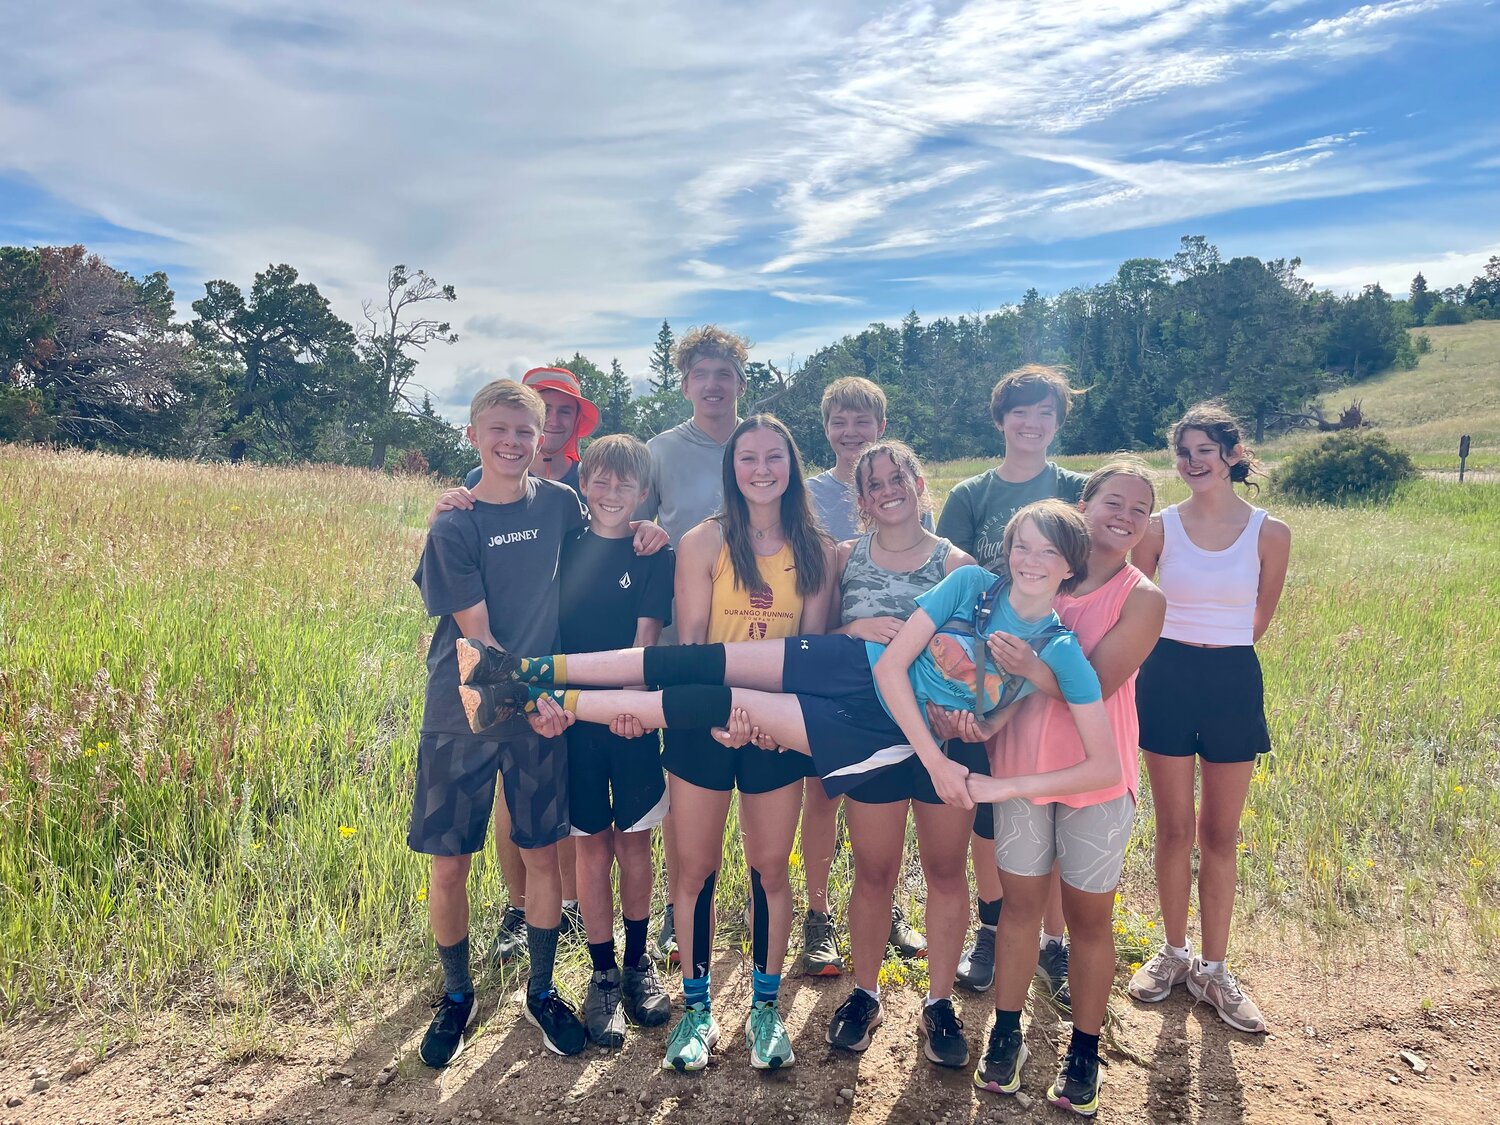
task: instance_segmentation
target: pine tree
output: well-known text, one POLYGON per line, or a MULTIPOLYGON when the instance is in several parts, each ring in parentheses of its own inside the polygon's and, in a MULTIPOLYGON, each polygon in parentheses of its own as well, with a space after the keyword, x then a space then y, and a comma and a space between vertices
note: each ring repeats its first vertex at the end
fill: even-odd
POLYGON ((1413 324, 1420 325, 1424 323, 1433 306, 1438 302, 1435 295, 1431 293, 1424 275, 1420 271, 1413 279, 1410 285, 1409 304, 1413 324))

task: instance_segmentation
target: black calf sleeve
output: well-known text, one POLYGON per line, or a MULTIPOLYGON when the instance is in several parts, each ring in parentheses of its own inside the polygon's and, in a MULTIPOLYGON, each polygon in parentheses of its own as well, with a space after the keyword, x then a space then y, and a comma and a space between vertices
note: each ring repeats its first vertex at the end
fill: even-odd
POLYGON ((767 901, 760 874, 753 866, 750 870, 752 898, 752 960, 755 968, 762 973, 766 972, 769 945, 767 901))
POLYGON ((732 702, 732 692, 729 686, 695 683, 670 686, 662 690, 662 709, 667 729, 721 727, 728 723, 732 702))
POLYGON ((700 645, 656 646, 646 648, 643 653, 643 679, 650 688, 694 684, 723 684, 726 665, 725 650, 723 644, 704 644, 700 645))
POLYGON ((716 882, 716 872, 711 872, 707 877, 696 899, 693 916, 693 940, 691 953, 694 977, 703 977, 709 972, 711 961, 711 930, 713 919, 716 882))

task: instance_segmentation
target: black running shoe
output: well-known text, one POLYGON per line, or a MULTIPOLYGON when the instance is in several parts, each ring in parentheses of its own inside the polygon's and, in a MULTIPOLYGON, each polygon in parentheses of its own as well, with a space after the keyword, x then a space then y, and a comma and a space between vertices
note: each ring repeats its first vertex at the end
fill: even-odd
POLYGON ((621 971, 612 968, 606 971, 596 971, 592 974, 584 1005, 584 1018, 589 1038, 595 1045, 608 1049, 617 1049, 624 1045, 626 1034, 626 1019, 621 1003, 621 971))
POLYGON ((528 951, 526 925, 524 911, 512 905, 507 905, 488 956, 491 965, 503 965, 518 957, 526 955, 528 951))
POLYGON ((924 958, 927 953, 927 942, 925 936, 911 925, 900 908, 893 906, 891 930, 888 940, 888 946, 904 959, 924 958))
POLYGON ((459 692, 462 704, 472 732, 479 734, 524 712, 530 700, 530 694, 525 685, 511 682, 500 684, 485 684, 461 686, 459 692))
POLYGON ((554 989, 537 998, 528 998, 525 1006, 526 1018, 541 1031, 545 1047, 554 1053, 565 1056, 576 1056, 584 1050, 588 1040, 587 1029, 571 1006, 559 996, 554 989))
POLYGON ((958 985, 975 992, 986 992, 993 984, 995 975, 996 953, 996 929, 980 926, 976 931, 973 944, 964 952, 957 968, 955 979, 958 985))
POLYGON ((1006 1032, 996 1026, 991 1029, 986 1052, 974 1074, 975 1085, 990 1092, 1005 1094, 1013 1094, 1020 1090, 1022 1069, 1029 1056, 1021 1030, 1006 1032))
POLYGON ((520 664, 519 658, 499 646, 487 646, 478 641, 460 637, 456 645, 460 685, 501 683, 514 679, 520 664))
POLYGON ((1069 948, 1065 943, 1058 941, 1049 941, 1039 952, 1036 976, 1045 982, 1049 996, 1055 1004, 1064 1009, 1071 1009, 1071 999, 1068 982, 1069 948))
POLYGON ((664 1025, 670 1015, 671 1003, 652 959, 648 955, 643 957, 636 968, 625 967, 622 977, 622 993, 626 1013, 630 1020, 641 1026, 652 1027, 664 1025))
POLYGON ((445 1068, 460 1054, 465 1045, 465 1034, 475 1021, 478 1011, 474 993, 469 993, 457 1000, 445 991, 433 1005, 436 1012, 423 1038, 420 1048, 420 1057, 427 1066, 434 1068, 445 1068))
POLYGON ((846 1000, 838 1007, 830 1024, 826 1037, 827 1043, 836 1048, 857 1052, 864 1052, 870 1045, 873 1031, 883 1022, 883 1008, 879 999, 857 987, 846 1000))
POLYGON ((1088 1055, 1070 1050, 1065 1057, 1056 1079, 1046 1094, 1047 1100, 1057 1106, 1086 1117, 1093 1117, 1098 1109, 1101 1080, 1098 1055, 1088 1055))
POLYGON ((969 1047, 963 1035, 963 1023, 957 1016, 951 999, 945 997, 924 1005, 919 1023, 919 1031, 924 1041, 923 1048, 925 1056, 936 1065, 953 1068, 964 1068, 969 1060, 969 1047))

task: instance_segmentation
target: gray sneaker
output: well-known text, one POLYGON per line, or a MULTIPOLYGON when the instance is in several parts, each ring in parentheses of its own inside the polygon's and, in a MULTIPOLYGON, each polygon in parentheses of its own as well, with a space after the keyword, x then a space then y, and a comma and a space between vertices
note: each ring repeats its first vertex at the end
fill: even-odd
POLYGON ((809 976, 838 976, 844 971, 845 965, 837 946, 835 925, 827 913, 807 910, 804 921, 804 951, 802 959, 802 972, 809 976))
POLYGON ((986 992, 994 983, 996 930, 981 926, 976 931, 974 942, 964 953, 959 963, 956 974, 956 984, 976 992, 986 992))
POLYGON ((1138 1001, 1153 1003, 1165 1000, 1174 988, 1186 982, 1191 962, 1190 958, 1181 958, 1163 948, 1134 973, 1127 987, 1128 994, 1138 1001))
POLYGON ((665 1024, 669 1017, 671 1009, 671 1002, 662 984, 655 965, 650 957, 642 957, 639 967, 626 967, 623 972, 622 989, 624 1004, 628 1017, 639 1026, 653 1027, 665 1024))
POLYGON ((617 968, 606 971, 594 971, 591 977, 584 1005, 584 1019, 590 1041, 599 1046, 616 1050, 623 1045, 626 1034, 626 1021, 621 1002, 621 974, 617 968))
POLYGON ((1059 941, 1049 941, 1040 951, 1035 975, 1044 982, 1051 1000, 1058 1006, 1065 1009, 1071 1009, 1071 1000, 1068 978, 1069 952, 1067 945, 1059 941))
POLYGON ((927 943, 924 935, 910 924, 899 907, 893 906, 891 929, 887 945, 902 958, 909 959, 925 957, 927 952, 927 943))
POLYGON ((673 903, 666 903, 661 925, 654 943, 654 951, 652 955, 658 962, 675 964, 679 963, 680 957, 675 928, 675 916, 673 903))
POLYGON ((1225 1023, 1239 1031, 1256 1034, 1266 1032, 1267 1025, 1257 1006, 1241 989, 1237 981, 1224 963, 1214 974, 1205 973, 1201 957, 1191 961, 1186 978, 1187 988, 1196 1000, 1207 1002, 1214 1008, 1225 1023))

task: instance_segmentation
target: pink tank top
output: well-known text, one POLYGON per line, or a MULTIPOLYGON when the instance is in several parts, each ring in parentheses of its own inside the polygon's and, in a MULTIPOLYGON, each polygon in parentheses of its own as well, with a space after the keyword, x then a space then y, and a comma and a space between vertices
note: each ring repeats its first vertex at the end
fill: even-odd
MULTIPOLYGON (((1016 705, 1018 712, 991 744, 992 771, 996 777, 1016 777, 1066 768, 1084 760, 1084 749, 1067 704, 1035 691, 1016 705)), ((1102 638, 1118 623, 1126 599, 1145 576, 1129 563, 1107 583, 1081 598, 1059 593, 1053 604, 1064 625, 1076 634, 1085 655, 1090 655, 1102 638)), ((1103 702, 1122 765, 1122 782, 1107 789, 1052 798, 1035 798, 1034 804, 1059 803, 1078 808, 1101 804, 1129 792, 1135 798, 1139 782, 1139 728, 1135 697, 1136 673, 1132 675, 1103 702)))

